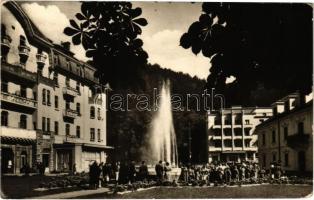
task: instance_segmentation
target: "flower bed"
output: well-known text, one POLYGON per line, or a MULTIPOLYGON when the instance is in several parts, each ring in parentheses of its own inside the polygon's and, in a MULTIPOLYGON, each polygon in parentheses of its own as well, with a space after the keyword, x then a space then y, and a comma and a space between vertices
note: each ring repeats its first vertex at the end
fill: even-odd
POLYGON ((48 181, 42 182, 39 184, 39 188, 44 188, 48 189, 61 188, 74 187, 78 187, 87 188, 88 186, 88 175, 84 174, 80 174, 76 175, 65 175, 53 177, 48 181))

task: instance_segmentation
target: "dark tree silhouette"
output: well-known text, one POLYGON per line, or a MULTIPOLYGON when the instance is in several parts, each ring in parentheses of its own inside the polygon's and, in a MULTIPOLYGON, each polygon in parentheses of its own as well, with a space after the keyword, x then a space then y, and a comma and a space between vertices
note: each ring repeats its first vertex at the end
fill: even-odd
POLYGON ((227 103, 240 103, 243 105, 252 105, 252 99, 257 99, 268 94, 277 94, 269 97, 267 102, 260 102, 260 104, 268 104, 280 96, 298 90, 303 94, 310 92, 312 83, 313 30, 312 25, 312 7, 306 4, 298 4, 278 3, 274 4, 266 3, 202 3, 202 13, 198 21, 192 23, 187 32, 181 36, 180 45, 186 49, 190 48, 194 54, 200 53, 209 58, 212 66, 207 81, 207 88, 213 87, 227 96, 227 103), (231 76, 237 77, 235 81, 231 84, 226 84, 226 78, 231 76), (254 97, 252 97, 252 91, 256 92, 254 97), (269 93, 267 89, 272 89, 273 91, 269 93))
POLYGON ((142 48, 143 43, 141 39, 137 38, 141 33, 141 26, 147 26, 147 20, 139 17, 142 12, 141 8, 132 8, 132 4, 129 2, 82 2, 81 7, 81 12, 75 15, 79 23, 72 19, 70 21, 71 26, 64 29, 64 33, 69 36, 72 36, 72 41, 74 45, 82 45, 86 51, 86 56, 92 59, 91 63, 97 67, 97 75, 103 83, 109 82, 113 87, 119 83, 129 84, 130 81, 136 79, 137 71, 136 66, 145 64, 147 61, 148 55, 142 48))

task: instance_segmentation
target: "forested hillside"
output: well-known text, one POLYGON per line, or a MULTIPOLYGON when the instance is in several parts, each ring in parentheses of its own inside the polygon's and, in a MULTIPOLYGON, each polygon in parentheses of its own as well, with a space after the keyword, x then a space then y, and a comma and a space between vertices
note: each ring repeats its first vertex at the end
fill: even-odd
MULTIPOLYGON (((192 161, 197 162, 201 162, 206 160, 206 132, 206 112, 203 110, 197 111, 195 102, 189 102, 190 111, 187 111, 186 104, 186 94, 202 94, 205 86, 205 80, 201 80, 196 77, 192 77, 187 74, 179 73, 166 69, 161 68, 158 64, 152 65, 149 64, 143 67, 138 67, 136 71, 137 76, 127 85, 123 84, 116 84, 112 92, 109 93, 109 101, 112 96, 118 94, 123 96, 126 101, 127 94, 147 94, 150 98, 150 102, 153 102, 153 94, 154 88, 160 89, 162 81, 169 79, 171 86, 171 94, 178 94, 183 96, 182 107, 183 111, 173 111, 174 125, 177 138, 179 157, 179 161, 184 162, 189 162, 188 142, 189 130, 191 131, 192 141, 192 161), (202 141, 197 143, 193 141, 202 141)), ((123 160, 125 159, 139 161, 145 151, 145 147, 150 124, 154 111, 138 111, 135 106, 137 101, 131 98, 129 100, 129 111, 118 111, 108 110, 108 144, 114 146, 117 159, 123 160)))

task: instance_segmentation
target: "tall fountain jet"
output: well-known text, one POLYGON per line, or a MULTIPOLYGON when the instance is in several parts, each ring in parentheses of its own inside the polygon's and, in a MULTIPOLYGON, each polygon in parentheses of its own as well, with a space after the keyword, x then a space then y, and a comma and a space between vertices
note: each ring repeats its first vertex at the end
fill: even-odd
POLYGON ((163 81, 163 83, 160 94, 160 100, 157 108, 157 112, 153 118, 151 126, 150 135, 150 139, 151 155, 150 155, 153 161, 160 161, 158 160, 169 162, 173 166, 178 166, 178 155, 177 150, 176 135, 174 130, 173 121, 171 102, 170 87, 170 82, 168 79, 167 81, 163 81))

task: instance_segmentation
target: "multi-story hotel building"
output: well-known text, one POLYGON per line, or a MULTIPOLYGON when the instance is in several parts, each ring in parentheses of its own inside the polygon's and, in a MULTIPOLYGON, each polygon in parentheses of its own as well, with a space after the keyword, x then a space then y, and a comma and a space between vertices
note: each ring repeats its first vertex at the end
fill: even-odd
POLYGON ((3 173, 18 173, 27 164, 31 167, 36 168, 36 164, 42 162, 47 171, 71 171, 75 163, 77 171, 88 170, 88 166, 91 161, 105 161, 108 148, 106 138, 106 87, 100 84, 98 79, 94 77, 95 68, 74 58, 74 54, 69 49, 70 43, 66 42, 59 45, 53 43, 43 35, 25 13, 18 3, 9 0, 1 6, 1 115, 1 165, 3 173))
POLYGON ((257 133, 259 138, 258 147, 260 166, 269 169, 271 164, 280 164, 283 170, 289 173, 312 173, 313 169, 313 99, 302 99, 299 93, 293 93, 279 100, 272 104, 274 116, 266 121, 258 125, 256 129, 256 135, 257 133))
POLYGON ((210 112, 208 115, 208 149, 209 155, 208 162, 217 161, 222 161, 226 162, 231 161, 239 162, 244 160, 257 161, 257 136, 258 135, 254 134, 255 126, 272 116, 272 108, 252 107, 253 108, 247 107, 233 106, 233 107, 214 112, 210 112))

